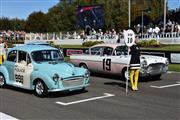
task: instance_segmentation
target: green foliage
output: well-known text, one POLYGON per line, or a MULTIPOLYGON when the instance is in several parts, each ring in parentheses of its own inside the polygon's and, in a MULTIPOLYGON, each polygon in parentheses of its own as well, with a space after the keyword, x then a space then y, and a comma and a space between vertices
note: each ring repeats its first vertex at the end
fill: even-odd
POLYGON ((160 45, 159 41, 155 40, 151 40, 150 42, 149 40, 149 45, 153 47, 159 47, 160 45))
POLYGON ((44 13, 40 11, 41 12, 34 12, 31 14, 29 16, 27 20, 26 27, 26 31, 31 32, 42 32, 40 33, 44 32, 47 32, 48 30, 47 31, 48 25, 48 19, 46 15, 45 13, 44 15, 44 13))
POLYGON ((180 64, 169 64, 168 68, 169 66, 169 71, 173 71, 180 72, 180 64))
MULTIPOLYGON (((80 6, 87 5, 103 5, 104 9, 104 13, 105 25, 104 29, 116 29, 116 30, 129 28, 128 27, 128 0, 59 0, 59 3, 54 6, 48 10, 46 14, 40 11, 31 13, 27 19, 28 20, 11 19, 13 20, 6 18, 0 18, 0 29, 3 30, 24 30, 27 32, 51 32, 70 31, 79 29, 75 26, 76 20, 76 10, 77 6, 82 5, 80 6)), ((160 18, 163 14, 163 8, 164 0, 131 0, 131 21, 132 25, 131 26, 141 23, 141 16, 142 10, 145 10, 151 8, 151 12, 144 12, 144 23, 145 25, 150 22, 155 23, 156 20, 160 18)))
POLYGON ((84 42, 82 45, 82 46, 89 47, 99 44, 105 43, 102 41, 86 41, 88 42, 84 42))
POLYGON ((150 40, 143 40, 140 42, 138 42, 138 45, 141 47, 159 47, 160 45, 159 41, 153 39, 153 40, 148 41, 150 40))

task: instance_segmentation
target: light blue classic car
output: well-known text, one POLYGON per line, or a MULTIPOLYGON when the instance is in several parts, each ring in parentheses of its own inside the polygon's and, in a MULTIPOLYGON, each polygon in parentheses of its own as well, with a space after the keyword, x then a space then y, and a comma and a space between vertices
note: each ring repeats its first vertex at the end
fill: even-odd
POLYGON ((25 46, 20 46, 12 48, 8 53, 7 58, 7 59, 0 67, 0 87, 4 87, 6 85, 10 85, 30 90, 34 90, 36 95, 40 97, 44 97, 46 96, 48 92, 63 91, 67 90, 71 91, 76 90, 84 90, 89 84, 89 79, 90 73, 87 69, 76 67, 70 63, 68 63, 64 62, 64 59, 61 51, 55 48, 49 46, 39 45, 23 45, 25 46))

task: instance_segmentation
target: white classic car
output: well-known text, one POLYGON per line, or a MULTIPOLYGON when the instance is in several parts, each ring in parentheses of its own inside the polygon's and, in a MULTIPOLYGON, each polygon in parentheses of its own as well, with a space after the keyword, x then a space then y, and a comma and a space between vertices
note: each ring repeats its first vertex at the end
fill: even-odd
MULTIPOLYGON (((127 65, 129 64, 131 55, 128 56, 127 53, 127 46, 126 46, 123 44, 100 44, 89 48, 86 52, 86 54, 78 55, 71 55, 70 58, 70 62, 77 66, 88 68, 91 72, 95 72, 107 74, 121 75, 124 80, 127 76, 127 65)), ((141 77, 150 76, 158 78, 164 73, 166 73, 168 69, 168 65, 169 63, 167 58, 163 57, 148 55, 141 55, 141 64, 140 75, 141 77)))

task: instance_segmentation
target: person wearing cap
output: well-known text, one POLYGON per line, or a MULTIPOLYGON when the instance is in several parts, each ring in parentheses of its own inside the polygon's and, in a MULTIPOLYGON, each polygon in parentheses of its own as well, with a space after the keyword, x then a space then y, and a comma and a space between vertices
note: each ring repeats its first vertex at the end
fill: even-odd
POLYGON ((7 45, 3 40, 3 38, 0 38, 0 64, 1 64, 5 61, 6 57, 6 50, 8 46, 7 45))
POLYGON ((140 49, 137 44, 138 40, 138 38, 136 35, 135 42, 130 48, 131 59, 130 60, 130 79, 132 90, 134 91, 138 90, 138 81, 139 77, 140 65, 140 49))

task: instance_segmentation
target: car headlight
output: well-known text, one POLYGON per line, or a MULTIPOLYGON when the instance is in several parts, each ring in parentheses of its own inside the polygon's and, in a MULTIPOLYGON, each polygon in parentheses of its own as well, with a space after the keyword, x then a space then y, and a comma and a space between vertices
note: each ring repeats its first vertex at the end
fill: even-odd
POLYGON ((167 59, 166 58, 165 64, 168 65, 169 64, 169 60, 167 59))
POLYGON ((143 67, 147 66, 147 61, 145 60, 144 59, 141 63, 141 67, 143 67))
POLYGON ((90 71, 88 70, 86 70, 85 75, 86 78, 89 78, 90 76, 90 71))
POLYGON ((53 80, 56 82, 60 80, 60 76, 59 75, 55 73, 53 76, 53 80))

